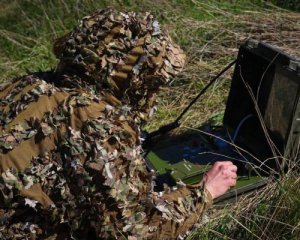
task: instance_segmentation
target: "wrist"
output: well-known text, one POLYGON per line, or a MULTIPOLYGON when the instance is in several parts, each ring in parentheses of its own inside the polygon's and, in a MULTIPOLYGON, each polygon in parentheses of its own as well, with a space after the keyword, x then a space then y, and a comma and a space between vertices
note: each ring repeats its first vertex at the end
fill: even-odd
POLYGON ((216 194, 213 188, 212 188, 208 185, 205 184, 204 186, 206 190, 210 195, 212 198, 213 199, 217 198, 216 197, 216 194))
POLYGON ((216 195, 213 187, 209 186, 211 185, 207 183, 207 178, 208 178, 207 174, 208 173, 204 174, 202 181, 200 183, 202 187, 203 185, 203 187, 210 195, 212 199, 214 199, 216 195))

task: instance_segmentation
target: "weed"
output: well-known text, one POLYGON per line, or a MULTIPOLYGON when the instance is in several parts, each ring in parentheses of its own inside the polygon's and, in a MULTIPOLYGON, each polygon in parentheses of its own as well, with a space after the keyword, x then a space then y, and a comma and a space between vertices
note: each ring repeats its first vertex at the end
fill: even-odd
MULTIPOLYGON (((111 6, 120 10, 151 11, 157 16, 164 28, 168 30, 172 36, 186 51, 188 58, 185 69, 172 83, 171 87, 164 87, 159 95, 158 110, 157 114, 147 126, 147 130, 152 130, 159 126, 174 120, 203 87, 210 80, 226 65, 236 57, 238 46, 248 38, 253 38, 264 41, 277 46, 294 56, 300 55, 300 14, 278 8, 268 1, 256 0, 223 1, 185 0, 100 0, 51 0, 47 1, 37 0, 1 0, 0 19, 0 82, 18 75, 24 74, 28 71, 46 70, 54 67, 57 61, 52 53, 52 43, 55 38, 69 32, 76 24, 78 19, 96 9, 111 6)), ((227 206, 221 210, 213 209, 209 215, 210 221, 191 234, 189 239, 300 239, 300 200, 300 178, 294 173, 299 171, 296 160, 289 160, 290 172, 279 182, 271 183, 265 188, 251 195, 245 196, 236 203, 227 206)), ((184 126, 191 127, 198 126, 209 119, 217 123, 221 122, 230 83, 231 72, 227 72, 195 105, 184 118, 182 122, 184 126)), ((296 1, 287 1, 286 6, 291 7, 296 1)))

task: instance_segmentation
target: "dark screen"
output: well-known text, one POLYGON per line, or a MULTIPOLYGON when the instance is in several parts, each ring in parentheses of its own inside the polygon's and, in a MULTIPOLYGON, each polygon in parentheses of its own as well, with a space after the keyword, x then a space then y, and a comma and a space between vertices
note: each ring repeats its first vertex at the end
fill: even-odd
POLYGON ((297 98, 298 88, 299 83, 290 79, 285 75, 283 71, 277 71, 274 78, 268 100, 264 117, 264 121, 267 127, 272 133, 274 137, 280 141, 284 141, 288 138, 289 127, 292 120, 294 109, 294 104, 297 98))
POLYGON ((257 48, 250 48, 243 46, 240 49, 233 77, 224 117, 223 121, 224 125, 234 137, 238 127, 241 122, 243 123, 238 132, 235 144, 250 149, 252 153, 260 158, 265 158, 273 156, 268 136, 274 142, 278 151, 283 153, 285 148, 295 110, 294 108, 298 95, 299 82, 296 78, 294 72, 288 70, 288 66, 290 58, 286 55, 267 45, 260 44, 257 48), (264 130, 263 125, 265 125, 268 133, 267 135, 264 130), (260 110, 258 115, 257 107, 260 110), (248 118, 249 114, 253 117, 248 118), (243 121, 246 117, 247 121, 243 121))

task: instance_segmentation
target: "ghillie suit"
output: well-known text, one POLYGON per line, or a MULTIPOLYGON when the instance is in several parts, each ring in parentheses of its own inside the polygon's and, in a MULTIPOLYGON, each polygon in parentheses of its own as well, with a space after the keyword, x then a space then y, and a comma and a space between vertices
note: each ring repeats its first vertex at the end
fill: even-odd
POLYGON ((57 40, 54 46, 54 51, 59 61, 57 68, 53 71, 32 74, 16 79, 1 87, 0 94, 0 239, 7 239, 161 239, 173 239, 185 233, 197 220, 201 214, 211 203, 211 195, 204 189, 182 186, 177 189, 167 189, 163 192, 154 192, 152 174, 147 171, 144 160, 141 155, 141 146, 139 125, 147 119, 154 102, 155 91, 183 68, 185 56, 177 45, 173 44, 170 38, 160 31, 158 23, 151 14, 121 13, 109 9, 99 11, 82 19, 74 31, 57 40))

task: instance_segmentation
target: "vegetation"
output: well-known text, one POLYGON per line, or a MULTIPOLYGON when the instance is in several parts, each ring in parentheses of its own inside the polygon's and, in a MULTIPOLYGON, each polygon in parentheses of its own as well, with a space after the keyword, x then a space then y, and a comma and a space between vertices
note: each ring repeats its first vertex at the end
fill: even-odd
MULTIPOLYGON (((250 37, 276 45, 294 56, 300 55, 300 14, 295 11, 299 9, 299 1, 228 0, 219 1, 191 0, 81 0, 1 0, 0 17, 0 82, 18 75, 39 70, 47 70, 55 67, 56 61, 51 48, 52 43, 55 38, 71 30, 80 18, 99 8, 111 6, 121 10, 150 11, 156 15, 164 27, 183 48, 187 54, 188 60, 184 71, 173 81, 172 86, 162 90, 159 97, 159 109, 156 115, 147 127, 148 131, 173 120, 178 114, 210 79, 214 76, 226 65, 235 58, 240 44, 250 37), (282 9, 278 6, 288 7, 294 10, 282 9), (278 3, 277 7, 271 3, 278 3)), ((265 188, 254 195, 246 197, 222 210, 214 210, 207 215, 210 221, 202 225, 190 235, 189 239, 300 239, 300 178, 296 174, 299 170, 295 160, 289 160, 290 172, 275 183, 271 183, 265 188)), ((229 72, 218 81, 202 100, 198 102, 183 120, 183 127, 198 126, 202 123, 209 120, 209 115, 214 120, 222 118, 229 87, 231 73, 229 72)))
POLYGON ((298 0, 273 0, 273 3, 277 4, 279 6, 290 9, 300 11, 300 1, 298 0))

